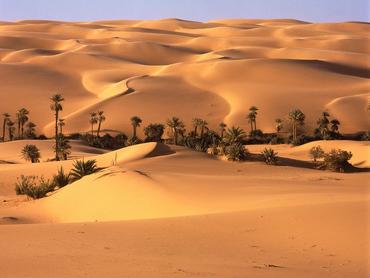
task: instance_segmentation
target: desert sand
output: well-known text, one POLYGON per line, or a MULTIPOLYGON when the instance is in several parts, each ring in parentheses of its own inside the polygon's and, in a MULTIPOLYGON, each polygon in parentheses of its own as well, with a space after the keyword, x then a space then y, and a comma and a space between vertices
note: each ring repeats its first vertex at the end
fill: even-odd
MULTIPOLYGON (((316 141, 297 147, 286 145, 272 145, 282 159, 278 166, 269 166, 257 161, 229 162, 178 146, 150 143, 141 144, 110 152, 86 146, 78 141, 72 141, 71 160, 47 162, 53 157, 52 140, 23 140, 0 143, 0 276, 5 278, 22 277, 294 277, 367 277, 370 272, 370 225, 369 143, 349 141, 316 141), (46 198, 35 200, 15 195, 14 184, 20 175, 43 175, 50 179, 60 166, 69 171, 74 159, 80 158, 96 159, 102 170, 54 192, 46 198), (339 148, 351 151, 353 155, 351 162, 361 171, 346 174, 314 170, 309 165, 308 149, 318 144, 325 150, 339 148), (36 144, 42 153, 41 163, 32 164, 24 162, 19 154, 22 145, 36 144)), ((307 129, 312 130, 321 112, 325 109, 341 121, 340 132, 347 133, 369 130, 370 121, 367 109, 369 98, 369 24, 358 22, 332 23, 311 23, 294 20, 219 20, 205 23, 171 19, 153 21, 128 20, 116 21, 82 22, 32 21, 0 22, 0 111, 12 113, 23 106, 30 110, 30 117, 38 126, 38 132, 53 136, 53 114, 49 107, 49 97, 57 91, 66 98, 62 115, 66 120, 65 133, 89 131, 89 112, 104 110, 107 118, 102 131, 131 133, 130 116, 137 115, 143 119, 143 125, 163 121, 172 116, 179 116, 190 128, 191 118, 198 117, 206 119, 212 129, 222 122, 247 128, 246 111, 252 105, 259 107, 258 127, 266 132, 275 131, 275 118, 284 118, 293 107, 305 111, 307 129)), ((249 145, 250 153, 259 153, 266 145, 249 145)))
POLYGON ((333 117, 341 121, 341 131, 347 133, 367 130, 370 123, 366 108, 369 97, 369 55, 370 51, 369 34, 370 28, 368 23, 354 22, 313 24, 295 20, 223 20, 204 23, 173 19, 153 21, 125 21, 75 22, 35 21, 0 22, 0 82, 2 86, 2 93, 13 96, 0 103, 0 111, 12 112, 21 107, 33 108, 30 117, 38 124, 39 132, 49 136, 53 134, 52 122, 53 116, 50 112, 48 97, 57 92, 63 95, 68 103, 64 108, 63 117, 69 120, 64 132, 70 133, 89 130, 88 116, 91 111, 104 110, 108 119, 103 129, 131 132, 129 118, 134 115, 141 116, 144 125, 153 122, 161 122, 173 115, 181 117, 188 125, 193 117, 207 118, 211 128, 215 128, 221 121, 247 129, 246 110, 253 104, 260 109, 258 127, 266 132, 274 131, 274 119, 285 117, 292 108, 300 108, 307 116, 306 128, 313 128, 317 118, 323 110, 328 110, 333 117))

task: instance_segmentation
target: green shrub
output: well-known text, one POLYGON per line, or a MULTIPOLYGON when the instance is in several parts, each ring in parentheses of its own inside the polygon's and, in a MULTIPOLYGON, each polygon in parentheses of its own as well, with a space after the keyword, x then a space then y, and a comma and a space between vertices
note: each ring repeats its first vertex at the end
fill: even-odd
POLYGON ((315 146, 311 148, 309 154, 315 164, 318 161, 316 160, 323 158, 325 153, 324 152, 322 148, 320 147, 322 146, 315 146))
POLYGON ((75 181, 78 180, 87 175, 89 175, 99 171, 99 168, 97 167, 96 160, 88 160, 86 161, 82 160, 78 160, 73 162, 73 168, 70 173, 70 177, 71 181, 75 181))
POLYGON ((36 145, 28 144, 24 146, 21 152, 22 157, 27 161, 29 161, 32 163, 36 163, 40 162, 40 159, 41 155, 39 150, 36 145))
POLYGON ((58 187, 61 188, 69 184, 70 182, 70 174, 66 174, 64 171, 63 167, 60 167, 58 170, 57 174, 53 176, 53 184, 58 187))
POLYGON ((119 149, 125 147, 127 144, 127 137, 124 133, 117 134, 115 137, 111 136, 108 132, 101 137, 92 136, 91 134, 86 134, 81 136, 81 140, 86 144, 93 147, 98 148, 113 150, 119 149))
POLYGON ((226 147, 226 156, 228 160, 233 161, 239 161, 244 160, 247 156, 248 152, 246 148, 240 143, 234 143, 226 147))
POLYGON ((165 128, 163 124, 159 124, 155 123, 156 124, 150 124, 144 128, 144 133, 146 137, 145 140, 145 142, 160 142, 162 141, 162 137, 165 128))
POLYGON ((21 175, 21 177, 17 179, 16 185, 15 186, 15 190, 17 195, 26 195, 34 199, 37 199, 45 197, 48 193, 53 191, 55 187, 53 183, 52 184, 49 180, 45 180, 44 177, 39 178, 38 176, 27 176, 21 175))
POLYGON ((348 169, 351 165, 349 161, 352 157, 352 153, 350 152, 338 149, 333 149, 329 152, 324 154, 323 158, 324 158, 322 163, 320 164, 320 168, 328 169, 329 170, 339 172, 343 172, 348 169))
POLYGON ((276 152, 271 148, 265 148, 261 153, 264 160, 266 164, 273 165, 277 164, 278 160, 278 153, 276 152))
POLYGON ((362 137, 361 135, 361 140, 364 141, 370 141, 370 131, 366 131, 368 132, 363 132, 362 137))
POLYGON ((207 153, 213 155, 217 156, 220 153, 219 148, 217 144, 213 144, 207 149, 207 153))

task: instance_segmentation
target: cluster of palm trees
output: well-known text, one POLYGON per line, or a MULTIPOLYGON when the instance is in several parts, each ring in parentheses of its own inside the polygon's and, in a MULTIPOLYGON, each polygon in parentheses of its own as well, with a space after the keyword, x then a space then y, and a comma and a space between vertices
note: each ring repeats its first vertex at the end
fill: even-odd
POLYGON ((298 126, 302 126, 304 125, 305 115, 300 109, 293 109, 289 114, 289 119, 291 120, 292 124, 292 132, 293 142, 296 142, 297 140, 297 132, 298 126))
POLYGON ((329 139, 332 137, 336 137, 339 133, 339 128, 340 122, 336 119, 329 120, 330 115, 328 112, 324 111, 321 116, 317 121, 318 127, 315 133, 319 133, 323 139, 329 139))
POLYGON ((91 126, 91 136, 94 137, 94 125, 98 124, 98 127, 96 131, 96 136, 99 137, 100 137, 100 133, 102 124, 106 119, 105 114, 104 116, 104 111, 97 111, 99 112, 94 112, 90 113, 90 118, 89 122, 91 126))
MULTIPOLYGON (((197 138, 202 138, 207 134, 217 135, 217 137, 228 144, 240 142, 245 138, 247 134, 242 128, 233 126, 229 128, 224 122, 220 123, 218 127, 219 131, 218 133, 209 129, 207 120, 195 117, 192 121, 193 130, 189 132, 188 137, 197 138)), ((67 159, 71 147, 63 132, 65 120, 59 116, 63 110, 63 103, 65 100, 61 94, 55 94, 50 98, 51 102, 50 109, 54 112, 55 124, 55 142, 54 146, 55 156, 55 160, 67 159)), ((29 121, 29 110, 22 108, 16 112, 16 119, 14 122, 8 113, 3 113, 3 125, 2 138, 4 142, 7 132, 9 140, 13 140, 17 125, 17 138, 22 139, 35 134, 35 124, 29 121)), ((167 120, 165 125, 158 123, 154 124, 150 124, 143 129, 146 136, 145 141, 161 141, 166 126, 169 128, 169 135, 175 145, 179 144, 179 138, 183 139, 187 136, 184 122, 180 118, 173 116, 167 120)), ((320 119, 317 122, 318 126, 317 130, 324 139, 328 139, 330 135, 339 134, 339 128, 340 122, 335 119, 329 120, 330 115, 326 112, 323 112, 320 119)), ((288 113, 288 117, 291 123, 291 132, 293 142, 297 141, 299 127, 304 125, 305 115, 300 109, 294 109, 288 113)), ((106 119, 104 111, 99 111, 90 113, 89 122, 91 126, 91 134, 92 138, 100 138, 102 124, 106 119), (97 124, 97 130, 93 129, 97 124)), ((246 117, 250 126, 250 131, 249 135, 251 138, 263 134, 257 127, 257 117, 259 109, 255 106, 251 106, 246 117)), ((139 116, 134 116, 130 119, 132 127, 132 136, 128 144, 136 144, 141 142, 137 135, 137 130, 143 122, 139 116)), ((279 118, 275 120, 276 135, 277 138, 284 127, 284 121, 279 118)), ((34 154, 36 149, 28 144, 23 150, 24 157, 27 157, 27 150, 31 150, 34 154)), ((33 159, 28 159, 34 162, 38 161, 39 157, 35 154, 33 159)))
POLYGON ((35 137, 35 130, 36 126, 33 122, 29 121, 29 111, 25 108, 21 108, 16 112, 14 121, 9 113, 3 113, 2 134, 2 141, 5 142, 6 134, 10 142, 16 138, 19 139, 30 138, 35 137), (15 134, 17 130, 17 136, 15 134))
POLYGON ((247 115, 248 122, 250 125, 251 134, 257 130, 256 121, 258 108, 255 106, 251 106, 249 109, 249 113, 247 115))

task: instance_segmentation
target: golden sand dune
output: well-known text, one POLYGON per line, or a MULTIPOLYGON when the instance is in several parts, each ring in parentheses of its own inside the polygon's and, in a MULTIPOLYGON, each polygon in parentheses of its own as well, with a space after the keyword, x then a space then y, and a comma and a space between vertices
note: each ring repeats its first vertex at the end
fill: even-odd
POLYGON ((363 142, 359 141, 351 141, 347 140, 333 141, 327 141, 323 140, 321 141, 316 141, 305 144, 297 147, 293 147, 285 145, 248 145, 247 148, 252 152, 261 152, 265 147, 272 148, 279 153, 279 155, 283 157, 308 161, 313 159, 309 155, 310 149, 315 146, 319 146, 326 152, 327 152, 334 148, 351 151, 353 156, 349 162, 357 167, 361 167, 366 168, 370 167, 370 143, 366 141, 363 142))
MULTIPOLYGON (((208 155, 179 147, 170 147, 154 143, 149 143, 126 148, 113 152, 95 156, 100 166, 110 166, 101 172, 88 176, 55 192, 48 198, 27 202, 7 196, 0 206, 0 220, 2 236, 8 240, 0 242, 1 265, 4 277, 21 277, 27 273, 41 277, 48 277, 53 272, 50 267, 57 258, 60 268, 54 276, 61 277, 65 275, 102 277, 105 269, 113 276, 122 274, 139 277, 171 277, 175 274, 193 277, 227 277, 231 274, 237 278, 249 273, 255 277, 325 277, 338 275, 365 277, 367 272, 367 228, 369 201, 368 186, 362 182, 368 178, 368 173, 344 174, 317 171, 313 169, 304 169, 295 165, 270 167, 259 162, 233 163, 217 160, 208 155), (33 267, 26 258, 38 254, 42 270, 33 267), (100 267, 90 267, 81 274, 80 270, 87 257, 100 267), (19 260, 25 260, 21 268, 9 267, 19 260), (61 257, 75 257, 79 262, 67 262, 61 257), (26 223, 46 223, 42 225, 21 225, 26 223), (67 224, 70 222, 85 222, 82 224, 67 224)), ((27 165, 34 175, 53 171, 59 165, 69 169, 71 161, 27 165)), ((288 146, 278 146, 283 156, 303 157, 308 146, 302 146, 293 153, 288 146)), ((23 165, 6 165, 7 170, 0 172, 2 178, 8 175, 17 176, 26 169, 23 165)), ((346 147, 355 153, 367 150, 368 146, 346 142, 346 147)))
MULTIPOLYGON (((312 180, 344 178, 349 182, 366 177, 367 173, 346 177, 339 174, 323 173, 313 169, 300 169, 299 161, 309 160, 308 152, 312 146, 320 145, 327 151, 334 147, 350 150, 354 154, 354 158, 351 162, 361 167, 369 167, 368 154, 369 144, 362 142, 340 141, 319 141, 293 148, 286 145, 277 145, 273 147, 281 157, 294 160, 279 167, 270 167, 258 162, 250 162, 239 165, 214 159, 209 155, 188 150, 182 147, 172 147, 156 143, 148 143, 129 147, 99 155, 100 150, 84 146, 77 142, 73 142, 72 157, 86 157, 96 160, 99 166, 106 169, 98 173, 88 176, 56 192, 51 197, 28 203, 4 213, 33 222, 75 222, 106 221, 171 217, 248 210, 260 208, 301 205, 306 204, 326 203, 330 201, 350 200, 357 195, 345 197, 339 194, 337 199, 325 200, 326 190, 320 191, 324 195, 320 198, 307 196, 318 193, 311 185, 312 180), (270 188, 266 195, 266 187, 270 188), (135 206, 138 201, 141 205, 135 206), (264 174, 268 170, 269 175, 264 174), (298 184, 300 189, 296 191, 298 184)), ((72 165, 72 161, 42 163, 38 164, 18 164, 22 161, 9 161, 17 164, 3 165, 0 170, 3 183, 2 190, 4 195, 13 195, 13 188, 4 185, 14 184, 16 177, 31 171, 33 175, 43 175, 47 178, 61 166, 68 171, 72 165)), ((0 159, 6 161, 10 154, 18 151, 19 142, 2 144, 7 151, 0 159)), ((47 154, 51 144, 50 140, 36 144, 47 154)), ((253 153, 259 153, 266 145, 250 145, 249 150, 253 153)), ((356 192, 357 188, 350 189, 356 192)))
MULTIPOLYGON (((247 277, 366 277, 369 272, 369 183, 369 144, 365 142, 339 141, 317 141, 294 148, 287 145, 272 145, 281 158, 279 166, 269 166, 260 161, 229 162, 181 147, 147 143, 108 152, 86 146, 72 140, 71 160, 46 162, 53 157, 53 141, 19 140, 0 144, 0 277, 247 277), (34 200, 15 195, 14 186, 19 175, 37 175, 50 179, 62 166, 66 172, 72 168, 74 159, 95 159, 102 170, 55 191, 45 198, 34 200), (346 174, 315 170, 308 162, 310 148, 318 144, 325 150, 340 148, 353 152, 352 163, 359 168, 357 173, 346 174), (41 163, 25 163, 19 154, 23 146, 31 143, 37 145, 42 154, 41 163)), ((107 119, 103 124, 102 131, 131 133, 130 117, 137 115, 143 119, 143 126, 178 115, 190 128, 193 117, 206 119, 213 130, 222 122, 249 130, 246 115, 251 104, 259 108, 257 127, 268 133, 275 129, 275 118, 284 118, 292 108, 300 108, 306 113, 306 130, 313 130, 320 115, 324 109, 341 121, 340 132, 347 133, 368 130, 370 125, 367 108, 369 100, 369 24, 357 22, 316 24, 288 19, 262 20, 219 20, 205 23, 174 19, 145 21, 127 20, 88 22, 36 21, 0 22, 0 111, 12 113, 22 107, 30 109, 30 119, 38 125, 39 133, 54 135, 53 116, 48 98, 56 92, 64 95, 62 117, 66 119, 65 133, 90 131, 89 114, 103 109, 107 119)), ((251 153, 260 153, 266 145, 247 146, 251 153)))
POLYGON ((309 128, 313 126, 320 112, 327 108, 343 123, 342 132, 352 132, 368 129, 370 124, 367 115, 365 101, 353 100, 354 95, 366 99, 369 94, 369 24, 358 22, 332 23, 311 23, 294 20, 219 20, 206 23, 172 19, 146 21, 133 20, 88 22, 35 21, 3 22, 0 26, 0 78, 3 93, 18 96, 17 101, 12 98, 0 104, 0 110, 12 112, 22 106, 33 108, 33 103, 25 100, 27 94, 34 96, 42 95, 45 99, 38 98, 38 109, 31 110, 33 120, 39 124, 40 132, 51 134, 50 128, 45 128, 52 119, 46 98, 54 92, 62 93, 67 100, 63 117, 73 119, 66 127, 67 132, 83 131, 88 129, 88 113, 91 107, 106 110, 110 120, 105 123, 105 128, 118 130, 129 133, 128 119, 133 115, 138 115, 146 121, 162 121, 173 115, 181 116, 188 124, 193 116, 201 116, 208 120, 212 129, 221 121, 247 128, 246 109, 253 104, 260 108, 259 127, 267 132, 273 130, 275 117, 284 117, 293 107, 301 108, 306 114, 309 128), (133 80, 131 84, 136 94, 122 95, 127 89, 126 82, 139 76, 149 76, 133 80), (188 102, 191 98, 191 113, 187 113, 183 104, 188 102), (211 100, 221 97, 223 103, 221 108, 211 100), (77 106, 81 112, 75 113, 77 106), (355 117, 351 110, 357 111, 355 117))

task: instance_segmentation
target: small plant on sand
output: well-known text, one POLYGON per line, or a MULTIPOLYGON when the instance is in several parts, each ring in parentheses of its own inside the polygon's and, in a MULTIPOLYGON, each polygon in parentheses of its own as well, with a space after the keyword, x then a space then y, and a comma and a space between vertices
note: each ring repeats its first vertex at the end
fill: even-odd
POLYGON ((247 156, 248 152, 246 148, 240 143, 234 143, 226 147, 226 156, 228 160, 233 161, 239 161, 244 160, 247 156))
POLYGON ((57 174, 53 176, 53 184, 58 187, 61 188, 69 184, 70 182, 70 174, 66 174, 64 171, 63 167, 60 167, 58 170, 57 174))
POLYGON ((246 134, 245 131, 241 128, 232 126, 232 127, 227 129, 226 133, 223 139, 226 144, 229 145, 236 143, 240 143, 242 141, 246 134))
POLYGON ((78 160, 73 162, 73 169, 71 170, 70 175, 71 181, 76 181, 87 175, 89 175, 95 173, 99 171, 99 168, 97 167, 96 160, 88 160, 86 161, 82 160, 78 160))
POLYGON ((318 159, 319 159, 323 158, 325 153, 324 152, 322 148, 320 147, 322 146, 315 146, 311 148, 309 154, 315 164, 317 163, 318 159))
POLYGON ((266 164, 271 165, 276 165, 278 161, 278 153, 276 152, 271 148, 265 148, 261 153, 264 160, 266 164))
POLYGON ((36 163, 40 162, 40 157, 41 157, 39 149, 38 150, 37 146, 30 144, 28 144, 24 146, 21 152, 22 158, 26 160, 26 161, 30 161, 32 163, 36 163))
POLYGON ((45 197, 48 193, 53 191, 55 187, 53 183, 48 180, 44 179, 44 177, 39 178, 38 176, 27 176, 21 175, 21 177, 16 179, 18 180, 17 181, 15 186, 15 190, 17 195, 26 195, 34 199, 37 199, 45 197))
POLYGON ((333 171, 340 172, 344 172, 352 165, 348 162, 352 157, 352 153, 350 152, 339 149, 333 149, 329 152, 324 154, 324 159, 322 163, 320 164, 321 168, 333 171))

